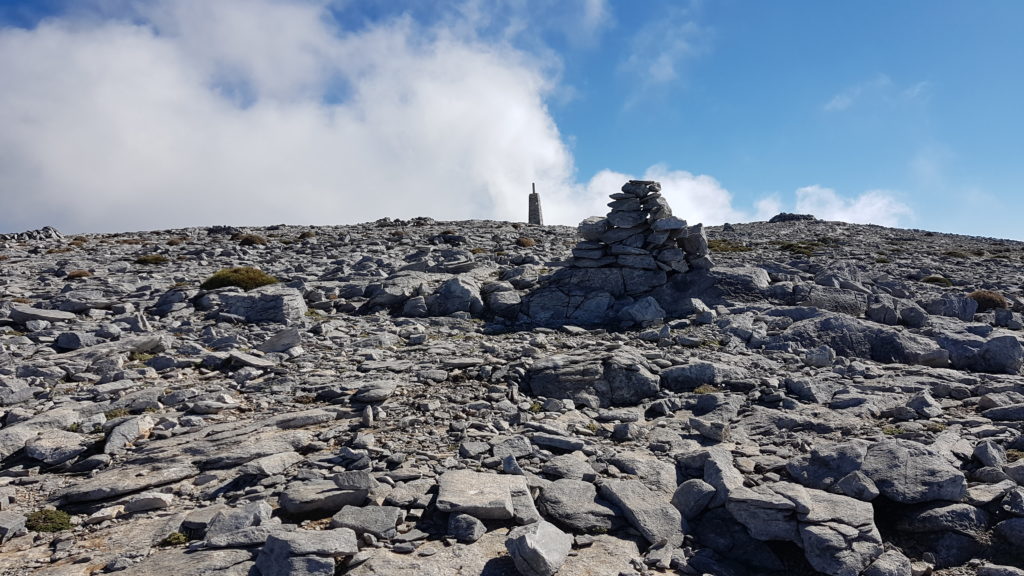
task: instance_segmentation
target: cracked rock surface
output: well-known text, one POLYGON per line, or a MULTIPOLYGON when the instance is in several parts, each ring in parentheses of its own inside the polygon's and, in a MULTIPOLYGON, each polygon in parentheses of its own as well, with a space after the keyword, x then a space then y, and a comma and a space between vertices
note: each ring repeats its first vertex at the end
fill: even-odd
POLYGON ((1021 375, 1024 243, 786 217, 766 222, 695 228, 676 218, 647 182, 612 200, 611 213, 573 228, 484 221, 389 220, 349 226, 191 229, 68 237, 51 228, 0 237, 0 575, 37 575, 516 574, 578 575, 703 574, 963 576, 1024 573, 1024 379, 1021 375), (255 266, 280 281, 261 288, 199 288, 218 269, 255 266), (261 236, 266 243, 241 242, 245 234, 261 236))

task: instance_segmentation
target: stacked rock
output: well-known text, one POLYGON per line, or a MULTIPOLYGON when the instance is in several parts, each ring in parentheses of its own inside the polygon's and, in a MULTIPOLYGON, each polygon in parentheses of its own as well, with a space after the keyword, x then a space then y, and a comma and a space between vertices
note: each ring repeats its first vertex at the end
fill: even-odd
POLYGON ((573 250, 572 266, 579 268, 623 267, 644 270, 661 270, 667 273, 684 273, 691 269, 709 269, 714 265, 709 255, 708 240, 701 224, 688 226, 686 221, 674 216, 666 200, 661 194, 661 184, 654 181, 631 180, 622 186, 621 192, 610 195, 612 201, 608 205, 612 210, 604 217, 589 217, 578 226, 582 239, 573 250))

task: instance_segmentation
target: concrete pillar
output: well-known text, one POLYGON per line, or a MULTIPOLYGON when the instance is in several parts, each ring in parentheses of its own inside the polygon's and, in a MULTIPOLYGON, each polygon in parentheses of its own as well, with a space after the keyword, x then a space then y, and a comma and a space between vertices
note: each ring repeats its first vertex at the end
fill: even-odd
POLYGON ((529 196, 529 202, 528 223, 532 225, 543 225, 543 218, 539 194, 536 192, 535 183, 532 186, 533 191, 529 196))

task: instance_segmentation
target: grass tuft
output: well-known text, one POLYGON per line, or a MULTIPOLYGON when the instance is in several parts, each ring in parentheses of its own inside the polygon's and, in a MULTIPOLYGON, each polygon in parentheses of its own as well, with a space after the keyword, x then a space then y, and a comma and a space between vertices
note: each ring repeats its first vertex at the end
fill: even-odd
POLYGON ((237 267, 220 270, 201 284, 203 291, 232 286, 248 290, 267 285, 277 283, 278 279, 252 267, 237 267))
POLYGON ((71 526, 69 513, 59 510, 42 509, 31 513, 27 516, 25 525, 28 530, 39 532, 56 532, 64 530, 69 530, 71 526))

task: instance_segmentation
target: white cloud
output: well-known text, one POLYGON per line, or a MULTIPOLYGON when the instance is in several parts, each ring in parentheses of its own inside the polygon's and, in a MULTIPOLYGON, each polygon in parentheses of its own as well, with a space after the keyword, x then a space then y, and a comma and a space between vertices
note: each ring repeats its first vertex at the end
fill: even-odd
POLYGON ((0 229, 22 229, 51 224, 68 231, 126 230, 215 224, 348 223, 388 216, 409 217, 524 219, 526 195, 533 181, 555 202, 571 194, 572 159, 544 102, 552 87, 540 64, 518 50, 459 36, 443 25, 425 30, 403 17, 356 32, 343 32, 333 25, 322 3, 221 0, 217 2, 181 1, 146 4, 139 20, 45 21, 33 30, 0 29, 0 75, 6 84, 0 98, 0 229), (329 96, 340 89, 339 102, 329 96))
POLYGON ((918 101, 922 102, 927 101, 930 94, 931 84, 926 81, 920 81, 903 88, 898 87, 891 78, 884 74, 879 74, 872 78, 854 85, 836 94, 821 107, 827 112, 841 112, 859 104, 879 103, 892 106, 918 101))
POLYGON ((835 220, 853 223, 874 224, 886 226, 899 226, 904 219, 912 215, 911 208, 898 200, 892 192, 881 190, 869 190, 854 198, 845 198, 840 196, 832 189, 815 185, 801 188, 796 191, 796 212, 801 213, 810 213, 822 220, 835 220))
POLYGON ((691 3, 690 7, 671 6, 666 12, 636 31, 631 39, 629 51, 619 65, 620 70, 635 78, 642 85, 648 87, 672 83, 682 79, 684 62, 708 51, 710 31, 698 23, 695 17, 695 3, 691 3))

